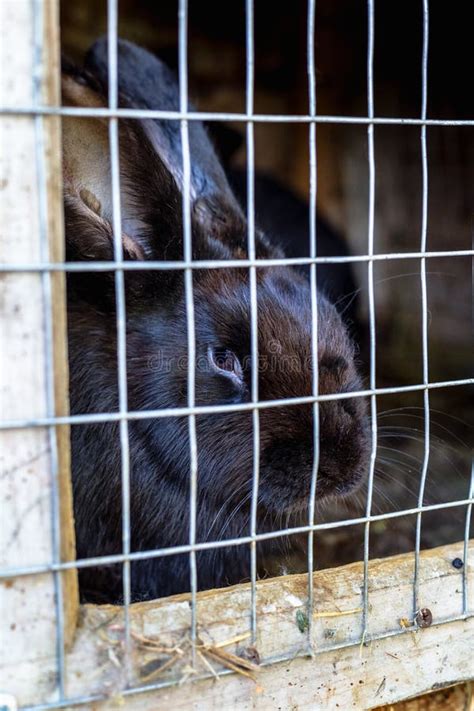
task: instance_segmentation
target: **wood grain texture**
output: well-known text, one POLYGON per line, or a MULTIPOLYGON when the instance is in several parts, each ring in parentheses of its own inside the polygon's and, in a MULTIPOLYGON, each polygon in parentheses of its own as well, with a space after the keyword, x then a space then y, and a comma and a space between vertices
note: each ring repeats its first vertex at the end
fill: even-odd
MULTIPOLYGON (((132 688, 151 682, 183 682, 157 690, 133 695, 126 689, 122 607, 83 605, 74 645, 67 657, 67 696, 73 709, 75 699, 87 694, 92 708, 102 711, 125 702, 127 710, 171 708, 209 711, 213 709, 370 709, 474 678, 474 618, 443 624, 439 623, 462 612, 462 574, 452 566, 452 560, 463 555, 461 543, 422 552, 420 574, 421 603, 433 612, 433 626, 424 630, 414 628, 399 635, 403 619, 413 620, 412 598, 413 554, 370 562, 370 634, 382 638, 360 646, 363 568, 360 563, 314 573, 315 596, 313 658, 298 656, 307 650, 307 639, 297 619, 306 612, 307 575, 296 575, 259 581, 257 588, 258 637, 255 650, 265 663, 258 669, 256 682, 237 674, 183 683, 190 673, 191 655, 189 640, 190 607, 188 594, 130 606, 132 637, 129 680, 132 688), (284 655, 291 661, 275 662, 284 655), (330 649, 347 643, 351 646, 330 649)), ((255 656, 255 651, 248 647, 250 587, 246 584, 218 590, 198 594, 198 628, 200 643, 218 646, 240 636, 240 641, 225 647, 230 652, 255 656)), ((41 661, 43 674, 36 692, 41 695, 47 683, 48 658, 41 661)), ((200 676, 210 672, 198 653, 196 670, 200 676)), ((34 662, 25 658, 20 672, 25 679, 34 662)), ((473 605, 472 557, 470 564, 470 610, 473 605)), ((215 659, 211 666, 219 668, 215 659)))
MULTIPOLYGON (((62 262, 65 258, 62 170, 62 152, 61 117, 48 116, 43 118, 45 147, 49 250, 51 261, 62 262)), ((69 415, 69 387, 66 297, 66 281, 64 272, 51 273, 54 378, 55 410, 57 416, 69 415)), ((70 426, 56 427, 56 440, 58 452, 58 481, 60 501, 61 536, 61 561, 74 561, 76 553, 73 515, 70 449, 70 426)), ((60 37, 59 8, 58 0, 47 0, 44 4, 44 38, 43 43, 44 63, 43 100, 45 104, 61 105, 60 37)), ((79 594, 77 571, 71 570, 62 574, 65 622, 65 643, 67 647, 71 645, 75 631, 79 606, 79 594)))
MULTIPOLYGON (((41 274, 11 273, 0 276, 0 369, 1 419, 34 418, 68 411, 64 295, 64 278, 55 274, 51 281, 51 305, 47 301, 41 274), (53 378, 55 387, 55 407, 50 411, 47 399, 47 349, 45 313, 51 307, 52 311, 53 378)), ((45 427, 21 430, 8 430, 0 432, 0 567, 9 567, 49 563, 53 556, 53 486, 59 486, 64 517, 62 523, 64 559, 74 555, 69 483, 69 440, 67 432, 59 433, 56 443, 45 427), (53 467, 52 446, 58 447, 58 472, 53 467)), ((46 118, 40 122, 29 116, 0 116, 0 192, 1 208, 0 231, 0 260, 5 263, 36 263, 48 255, 42 254, 39 191, 40 170, 36 152, 39 137, 43 138, 45 184, 47 208, 46 223, 49 252, 53 260, 63 258, 62 202, 60 175, 60 128, 58 119, 46 118)), ((56 687, 56 632, 55 588, 52 574, 1 581, 0 587, 0 688, 22 697, 23 703, 50 698, 56 687), (30 661, 26 676, 22 676, 24 658, 30 661), (42 668, 43 658, 49 662, 42 668)), ((34 77, 38 82, 43 101, 57 103, 59 98, 57 85, 59 62, 57 0, 34 3, 24 0, 0 2, 0 102, 6 106, 34 104, 34 77), (41 67, 35 54, 36 39, 34 9, 39 13, 44 33, 41 67)), ((77 587, 73 571, 65 575, 65 634, 72 640, 77 608, 77 587)))

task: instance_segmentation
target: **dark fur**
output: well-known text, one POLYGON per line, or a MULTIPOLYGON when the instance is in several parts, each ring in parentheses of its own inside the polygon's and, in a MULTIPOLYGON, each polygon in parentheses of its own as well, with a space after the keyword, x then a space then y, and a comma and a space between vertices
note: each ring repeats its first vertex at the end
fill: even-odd
MULTIPOLYGON (((272 242, 282 249, 287 257, 294 258, 309 257, 309 205, 269 175, 257 172, 255 176, 255 215, 258 226, 265 233, 271 236, 272 242)), ((317 264, 317 287, 329 300, 335 304, 344 321, 351 331, 360 335, 361 328, 358 319, 358 293, 351 263, 343 262, 317 264)), ((347 245, 341 235, 336 231, 317 213, 316 222, 317 257, 348 256, 347 245)), ((247 179, 246 171, 233 168, 228 170, 229 179, 233 190, 242 204, 246 205, 247 179)), ((301 266, 296 268, 309 279, 309 268, 306 266, 301 266)))
MULTIPOLYGON (((263 232, 271 236, 272 243, 281 248, 287 257, 307 258, 310 252, 309 233, 309 219, 310 213, 308 203, 300 198, 275 178, 257 169, 254 176, 254 198, 256 223, 263 232)), ((359 298, 351 262, 317 264, 317 281, 318 287, 336 307, 341 314, 344 321, 355 335, 360 338, 362 329, 358 317, 359 298)), ((240 203, 245 207, 247 199, 247 170, 233 166, 237 152, 242 148, 245 141, 244 135, 224 122, 216 121, 208 123, 210 132, 223 163, 232 189, 240 203)), ((316 243, 317 255, 321 257, 348 256, 348 247, 342 236, 316 211, 316 243)), ((307 266, 301 266, 296 268, 308 278, 309 270, 307 266)))
MULTIPOLYGON (((183 275, 179 272, 126 272, 128 403, 130 411, 186 406, 187 392, 186 314, 183 275)), ((179 259, 182 255, 179 125, 173 121, 164 134, 161 121, 147 127, 136 121, 124 121, 121 130, 122 185, 131 232, 123 238, 126 259, 179 259), (155 149, 165 144, 166 160, 155 149)), ((189 541, 189 439, 187 418, 165 418, 129 421, 132 551, 143 551, 183 544, 189 541)), ((250 402, 250 305, 248 269, 218 269, 193 272, 196 334, 196 404, 201 405, 250 402), (232 350, 243 366, 243 382, 239 384, 209 368, 209 347, 232 350)), ((312 394, 310 293, 307 281, 289 267, 258 269, 259 400, 271 400, 312 394)), ((243 504, 252 487, 252 416, 251 412, 197 416, 198 457, 197 540, 202 541, 245 535, 249 532, 249 504, 243 504)), ((68 286, 71 412, 75 413, 112 412, 118 409, 116 329, 113 274, 69 275, 68 286)), ((121 552, 121 460, 118 424, 75 425, 72 430, 73 484, 78 558, 121 552)), ((282 515, 305 512, 310 488, 313 454, 313 424, 312 405, 263 409, 260 413, 260 450, 259 531, 273 528, 282 515)), ((189 133, 194 166, 192 180, 192 222, 194 257, 220 259, 246 257, 246 222, 200 123, 189 133)), ((368 453, 367 418, 363 401, 356 399, 320 404, 320 460, 317 497, 346 494, 361 481, 366 469, 368 453)), ((122 104, 176 109, 177 85, 161 62, 136 46, 121 42, 119 52, 120 91, 122 104)), ((321 294, 318 300, 320 392, 325 393, 357 390, 362 387, 354 365, 354 349, 336 309, 321 294)), ((69 259, 112 259, 113 253, 110 223, 87 209, 75 193, 74 178, 68 184, 65 203, 69 259)), ((132 598, 145 599, 189 590, 189 555, 178 555, 132 563, 132 598)), ((206 588, 244 580, 249 574, 249 547, 235 546, 197 554, 199 588, 206 588)), ((104 566, 81 571, 82 594, 85 599, 107 601, 120 600, 122 592, 121 566, 104 566)), ((81 81, 99 84, 105 92, 104 42, 100 40, 88 56, 88 68, 94 72, 94 80, 81 73, 81 81)), ((260 256, 282 256, 261 233, 257 233, 257 251, 260 256)))

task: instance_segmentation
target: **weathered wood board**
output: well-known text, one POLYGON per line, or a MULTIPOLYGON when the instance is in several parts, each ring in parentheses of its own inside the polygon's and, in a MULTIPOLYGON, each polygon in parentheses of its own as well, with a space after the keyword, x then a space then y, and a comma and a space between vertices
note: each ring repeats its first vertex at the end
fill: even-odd
MULTIPOLYGON (((360 646, 363 568, 360 563, 314 573, 315 605, 312 643, 314 658, 295 656, 305 651, 306 633, 301 631, 301 616, 306 611, 307 575, 296 575, 259 581, 257 602, 258 624, 257 653, 264 662, 256 673, 256 682, 239 674, 189 682, 191 655, 189 640, 190 607, 188 594, 131 606, 130 619, 133 634, 130 661, 130 685, 137 686, 164 681, 182 683, 135 695, 124 687, 123 609, 115 606, 83 606, 74 644, 67 657, 67 697, 75 709, 74 700, 86 695, 91 699, 88 707, 102 711, 125 702, 127 709, 253 709, 366 709, 404 699, 474 678, 474 617, 442 624, 443 620, 462 614, 462 572, 453 567, 452 560, 463 555, 462 542, 421 553, 420 593, 423 606, 432 610, 433 624, 430 628, 410 630, 398 635, 404 625, 413 621, 413 554, 370 562, 370 635, 382 638, 360 646), (283 655, 291 661, 265 664, 283 655)), ((232 652, 256 656, 248 638, 250 587, 246 584, 226 589, 203 592, 198 595, 199 641, 214 648, 237 637, 241 640, 224 648, 232 652)), ((44 659, 37 693, 42 697, 47 689, 51 665, 44 659)), ((199 675, 208 674, 209 669, 198 653, 196 669, 199 675)), ((470 572, 470 610, 474 603, 471 553, 470 572)), ((25 659, 22 677, 26 678, 30 663, 25 659)), ((215 659, 206 657, 215 669, 220 668, 215 659)))
MULTIPOLYGON (((40 273, 1 273, 0 282, 0 419, 21 419, 68 413, 64 276, 55 273, 51 280, 51 304, 40 273), (50 358, 55 402, 47 404, 47 362, 50 358), (48 353, 46 318, 48 308, 52 313, 51 353, 48 353)), ((47 117, 38 121, 32 116, 2 115, 0 119, 0 262, 5 263, 38 263, 49 255, 52 261, 63 259, 61 163, 59 118, 47 117), (39 183, 41 179, 45 188, 47 208, 41 219, 39 183), (43 154, 38 161, 37 145, 43 154), (46 242, 41 246, 42 233, 46 242)), ((74 557, 74 546, 69 467, 69 436, 65 428, 52 439, 46 427, 0 431, 0 568, 51 562, 53 555, 53 485, 58 487, 61 512, 62 560, 74 557)), ((2 106, 30 106, 37 101, 55 104, 59 102, 59 44, 58 5, 56 0, 33 3, 28 0, 8 0, 0 3, 0 102, 2 106)), ((42 675, 41 659, 54 657, 56 650, 55 586, 52 574, 3 581, 0 585, 0 687, 22 697, 24 704, 37 699, 36 691, 42 675), (22 678, 23 659, 30 660, 27 676, 22 678)), ((64 595, 65 638, 72 638, 77 610, 77 587, 75 571, 62 575, 64 595)), ((54 671, 50 677, 50 691, 57 685, 54 671)))

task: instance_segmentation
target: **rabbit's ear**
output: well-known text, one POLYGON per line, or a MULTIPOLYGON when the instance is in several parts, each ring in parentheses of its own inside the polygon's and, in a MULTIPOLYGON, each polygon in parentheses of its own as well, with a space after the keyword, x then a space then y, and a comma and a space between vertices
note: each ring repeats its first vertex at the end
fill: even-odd
MULTIPOLYGON (((156 156, 153 148, 140 122, 119 120, 119 150, 122 241, 125 259, 182 259, 181 196, 169 171, 156 156)), ((68 247, 75 259, 113 259, 112 217, 113 210, 109 135, 107 118, 96 117, 63 117, 63 164, 67 237, 68 247)), ((107 105, 99 84, 88 73, 64 65, 62 80, 63 104, 67 106, 103 108, 107 105)))
MULTIPOLYGON (((231 248, 245 245, 245 220, 241 209, 232 191, 206 131, 201 121, 192 120, 188 122, 191 164, 190 192, 193 221, 208 236, 222 241, 231 248)), ((118 87, 121 104, 128 107, 153 110, 179 111, 179 86, 174 73, 153 54, 127 41, 118 40, 118 87)), ((183 190, 183 166, 180 124, 178 120, 157 118, 140 121, 157 155, 172 175, 181 194, 183 190)), ((104 36, 92 46, 86 57, 85 66, 98 80, 106 94, 108 79, 108 67, 107 40, 104 36)))

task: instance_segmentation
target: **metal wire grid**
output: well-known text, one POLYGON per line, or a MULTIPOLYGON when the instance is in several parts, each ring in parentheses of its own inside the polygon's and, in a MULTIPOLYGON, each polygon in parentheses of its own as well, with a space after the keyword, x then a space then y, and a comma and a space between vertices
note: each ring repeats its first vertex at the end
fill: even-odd
MULTIPOLYGON (((430 452, 429 429, 429 390, 473 384, 472 378, 430 383, 428 364, 426 259, 437 257, 474 256, 474 250, 427 252, 428 183, 426 126, 474 126, 474 121, 427 120, 427 80, 429 15, 428 0, 423 1, 422 102, 420 118, 375 118, 374 113, 373 84, 374 0, 368 0, 367 117, 317 116, 314 45, 315 0, 308 0, 307 64, 309 95, 309 114, 304 116, 254 114, 253 91, 254 77, 253 0, 246 0, 246 43, 247 49, 246 114, 189 112, 188 105, 187 50, 188 0, 179 1, 179 59, 180 111, 118 109, 117 44, 118 0, 108 0, 109 108, 101 109, 39 106, 39 80, 41 69, 41 9, 39 0, 34 3, 36 29, 35 56, 38 69, 34 97, 38 106, 0 109, 1 114, 34 115, 37 129, 36 157, 38 168, 42 255, 41 264, 0 265, 0 272, 36 272, 42 275, 45 306, 48 416, 36 419, 2 420, 0 429, 47 426, 54 454, 56 425, 119 421, 120 430, 122 486, 122 553, 68 562, 60 561, 58 486, 53 486, 53 560, 50 564, 16 567, 0 571, 0 579, 50 572, 55 575, 57 627, 57 657, 59 701, 34 706, 37 711, 100 700, 97 695, 67 700, 64 695, 64 635, 60 575, 62 571, 115 563, 122 563, 126 660, 126 674, 130 657, 130 563, 142 559, 189 553, 190 565, 191 613, 191 638, 197 639, 196 597, 197 589, 196 552, 233 545, 249 545, 251 569, 250 628, 255 641, 258 623, 256 610, 257 542, 278 537, 308 533, 308 612, 313 609, 313 540, 315 531, 364 524, 364 576, 361 636, 359 642, 349 641, 329 647, 335 649, 369 641, 368 626, 369 617, 368 576, 370 523, 408 515, 416 515, 416 530, 413 605, 414 612, 418 609, 419 563, 422 512, 466 506, 464 558, 467 562, 469 532, 474 494, 474 466, 467 499, 426 506, 422 505, 430 452), (188 344, 187 407, 135 412, 128 410, 127 393, 124 271, 144 267, 122 259, 118 134, 119 118, 164 118, 180 121, 183 158, 183 224, 184 252, 182 262, 147 262, 147 268, 158 270, 184 270, 188 344), (193 287, 193 269, 249 267, 251 310, 251 362, 258 363, 256 268, 281 264, 307 264, 310 268, 312 323, 313 390, 310 397, 258 402, 258 369, 253 367, 250 404, 196 407, 195 402, 195 349, 193 287), (43 115, 96 116, 108 117, 112 181, 114 262, 56 264, 49 261, 47 245, 47 199, 44 175, 43 115), (51 273, 55 271, 115 271, 119 412, 55 417, 52 370, 51 311, 51 273), (192 243, 190 209, 190 161, 188 121, 209 119, 247 122, 248 259, 192 261, 192 243), (140 552, 130 551, 130 474, 128 420, 179 416, 188 417, 190 446, 190 524, 188 545, 140 552), (256 260, 254 208, 254 126, 256 122, 308 123, 310 156, 310 258, 256 260), (222 541, 196 542, 197 487, 197 461, 196 416, 200 414, 251 410, 254 434, 251 522, 249 535, 222 541), (367 124, 369 177, 369 221, 367 254, 348 257, 317 257, 316 212, 316 124, 327 123, 367 124), (317 377, 317 263, 364 262, 368 265, 370 348, 370 388, 355 393, 319 395, 317 377), (261 408, 287 406, 291 404, 313 404, 315 449, 307 525, 258 534, 256 518, 259 477, 259 412, 261 408), (318 470, 319 402, 367 396, 371 401, 372 443, 366 516, 321 524, 314 523, 314 507, 318 470), (422 222, 419 252, 374 254, 375 155, 374 144, 374 125, 404 124, 420 126, 422 165, 422 222), (420 259, 420 282, 422 309, 423 384, 377 389, 375 367, 376 342, 373 268, 376 261, 395 259, 420 259), (424 400, 424 452, 417 507, 373 516, 371 507, 377 440, 377 397, 382 394, 422 391, 424 400)), ((467 565, 463 568, 463 613, 436 622, 442 624, 469 617, 467 565)), ((162 681, 156 684, 126 689, 125 696, 171 685, 174 681, 162 681)), ((311 613, 307 648, 303 654, 314 654, 311 644, 311 613)), ((404 629, 384 633, 376 638, 404 634, 404 629)), ((286 656, 263 661, 267 664, 285 660, 286 656)), ((55 482, 57 462, 52 462, 52 477, 55 482)))

